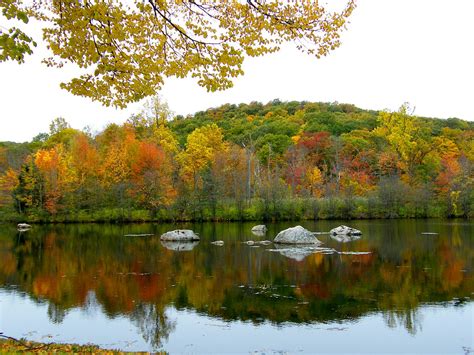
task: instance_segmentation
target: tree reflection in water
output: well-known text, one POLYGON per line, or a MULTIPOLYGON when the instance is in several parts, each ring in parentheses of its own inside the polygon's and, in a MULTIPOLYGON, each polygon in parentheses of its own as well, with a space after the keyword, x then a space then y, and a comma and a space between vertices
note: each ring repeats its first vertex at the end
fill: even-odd
POLYGON ((392 310, 384 311, 383 314, 384 319, 388 327, 393 328, 400 326, 404 326, 407 331, 412 335, 416 335, 417 331, 422 330, 422 321, 419 317, 418 309, 405 309, 403 310, 392 310))
POLYGON ((162 347, 163 342, 167 340, 171 332, 172 333, 176 326, 176 321, 169 320, 164 309, 160 308, 153 304, 150 304, 139 302, 130 314, 130 318, 140 331, 143 337, 147 343, 151 344, 154 349, 158 349, 162 347))
MULTIPOLYGON (((435 224, 439 235, 427 237, 419 234, 432 227, 427 221, 404 221, 366 222, 353 226, 365 232, 361 239, 347 243, 339 243, 327 237, 324 245, 343 251, 371 251, 364 255, 337 255, 309 254, 299 261, 267 250, 273 245, 253 247, 241 242, 252 238, 250 226, 239 224, 205 224, 193 226, 202 238, 200 243, 189 250, 170 250, 162 246, 158 236, 173 226, 139 225, 122 226, 98 225, 37 226, 28 232, 18 235, 13 228, 0 231, 0 287, 9 288, 12 284, 39 302, 48 301, 48 314, 51 322, 61 323, 70 309, 79 308, 92 314, 99 309, 109 317, 126 316, 135 324, 147 342, 158 349, 176 328, 176 322, 167 318, 166 311, 168 307, 193 310, 228 321, 249 320, 256 324, 266 321, 278 324, 287 322, 307 323, 355 320, 371 312, 381 312, 388 327, 404 326, 412 335, 423 327, 417 311, 421 304, 451 301, 455 298, 468 301, 474 288, 473 273, 473 224, 435 224), (150 233, 156 236, 140 237, 123 237, 129 233, 150 233), (225 240, 224 246, 216 247, 210 243, 214 240, 225 240)), ((289 226, 281 224, 270 227, 269 235, 289 226)))

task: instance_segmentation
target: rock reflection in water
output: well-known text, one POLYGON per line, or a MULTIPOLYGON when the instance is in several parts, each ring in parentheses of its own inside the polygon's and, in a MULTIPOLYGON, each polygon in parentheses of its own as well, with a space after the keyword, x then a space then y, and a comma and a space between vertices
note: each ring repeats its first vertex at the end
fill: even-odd
POLYGON ((186 242, 186 241, 181 242, 175 241, 161 241, 162 246, 169 250, 176 251, 190 251, 194 249, 199 243, 199 241, 190 241, 186 242))
POLYGON ((335 235, 332 235, 330 236, 332 239, 341 243, 346 243, 360 239, 362 237, 359 235, 344 235, 339 234, 335 235))
POLYGON ((275 249, 266 249, 272 252, 277 252, 286 257, 298 261, 302 261, 308 256, 315 253, 332 254, 336 252, 333 248, 329 248, 310 246, 291 246, 285 245, 275 244, 275 249))
POLYGON ((262 231, 256 230, 255 231, 253 230, 252 229, 251 233, 256 236, 259 237, 264 237, 266 234, 267 233, 262 231))

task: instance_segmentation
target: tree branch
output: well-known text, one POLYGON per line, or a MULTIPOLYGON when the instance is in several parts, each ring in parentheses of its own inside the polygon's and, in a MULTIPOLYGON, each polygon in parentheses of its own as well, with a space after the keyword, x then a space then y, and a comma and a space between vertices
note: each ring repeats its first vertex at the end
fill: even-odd
POLYGON ((172 27, 184 37, 193 43, 207 46, 208 45, 218 45, 222 43, 217 42, 205 42, 190 36, 181 28, 177 25, 168 17, 164 14, 154 2, 153 0, 148 0, 149 3, 152 7, 155 14, 156 15, 157 14, 163 19, 172 27))

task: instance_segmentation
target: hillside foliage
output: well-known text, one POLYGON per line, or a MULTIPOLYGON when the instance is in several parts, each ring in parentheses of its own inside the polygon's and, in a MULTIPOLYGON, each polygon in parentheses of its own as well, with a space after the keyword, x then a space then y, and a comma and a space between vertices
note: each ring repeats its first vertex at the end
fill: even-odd
POLYGON ((397 112, 363 110, 349 104, 274 101, 264 104, 255 102, 237 105, 225 105, 188 116, 173 117, 165 105, 155 98, 140 112, 121 125, 111 124, 97 134, 71 128, 63 118, 54 119, 48 134, 41 133, 30 142, 21 144, 6 142, 0 143, 0 218, 57 221, 162 220, 234 220, 340 218, 453 217, 472 217, 474 213, 474 123, 454 118, 444 120, 414 116, 409 106, 404 104, 397 112))

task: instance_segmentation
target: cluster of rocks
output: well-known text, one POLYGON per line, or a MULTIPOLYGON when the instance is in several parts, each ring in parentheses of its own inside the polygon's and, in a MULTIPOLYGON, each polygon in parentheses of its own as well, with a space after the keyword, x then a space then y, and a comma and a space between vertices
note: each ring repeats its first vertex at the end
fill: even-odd
MULTIPOLYGON (((299 225, 294 227, 288 228, 279 232, 274 239, 275 249, 269 249, 269 251, 276 251, 289 258, 300 261, 310 254, 317 253, 329 254, 338 253, 335 249, 319 247, 323 243, 315 236, 322 233, 312 232, 299 225)), ((198 235, 191 230, 187 230, 183 229, 166 232, 161 237, 162 245, 168 249, 178 251, 184 251, 191 250, 198 244, 200 239, 198 235)), ((342 225, 333 229, 329 233, 332 239, 344 243, 355 240, 360 238, 362 233, 359 230, 342 225)), ((264 236, 268 228, 264 225, 256 225, 250 231, 257 236, 264 236)), ((272 242, 267 240, 259 242, 250 241, 243 242, 251 247, 258 244, 264 245, 268 245, 272 242)), ((223 246, 225 241, 217 240, 210 243, 217 246, 223 246)))
MULTIPOLYGON (((298 226, 286 229, 277 234, 274 240, 277 249, 272 249, 269 251, 275 251, 289 258, 297 261, 301 261, 309 255, 316 253, 329 254, 338 253, 334 248, 324 248, 319 246, 323 243, 316 238, 316 234, 322 234, 309 231, 301 226, 298 226)), ((340 242, 346 242, 360 238, 361 232, 358 230, 345 226, 340 226, 329 231, 332 238, 340 242)))

